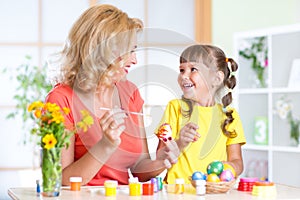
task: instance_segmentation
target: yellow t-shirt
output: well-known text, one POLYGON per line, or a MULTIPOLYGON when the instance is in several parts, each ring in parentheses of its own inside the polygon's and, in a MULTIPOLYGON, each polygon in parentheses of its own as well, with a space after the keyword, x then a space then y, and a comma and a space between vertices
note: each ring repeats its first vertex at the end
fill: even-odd
POLYGON ((227 160, 226 146, 239 143, 243 145, 246 142, 242 125, 240 118, 236 110, 232 108, 234 120, 227 129, 231 131, 235 130, 238 136, 234 138, 229 138, 224 135, 221 129, 221 125, 226 117, 222 111, 222 107, 219 103, 211 107, 194 106, 193 112, 190 118, 182 116, 182 110, 188 110, 187 104, 181 100, 177 99, 169 102, 167 106, 162 119, 158 127, 164 123, 169 123, 172 129, 172 137, 178 139, 180 130, 186 123, 191 122, 198 124, 199 128, 197 131, 201 136, 198 140, 188 145, 180 155, 177 163, 170 168, 165 178, 165 183, 174 184, 176 178, 184 178, 186 183, 189 183, 188 177, 192 175, 196 171, 206 172, 207 165, 213 161, 222 161, 227 160))

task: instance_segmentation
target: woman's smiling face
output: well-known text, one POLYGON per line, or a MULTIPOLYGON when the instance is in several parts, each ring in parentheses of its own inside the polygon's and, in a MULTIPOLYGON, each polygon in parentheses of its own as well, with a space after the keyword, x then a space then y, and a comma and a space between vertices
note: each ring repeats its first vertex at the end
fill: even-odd
POLYGON ((118 58, 120 63, 122 61, 123 64, 117 69, 113 77, 113 81, 116 82, 117 82, 124 78, 128 73, 131 66, 137 64, 137 59, 135 49, 138 47, 134 46, 134 48, 125 56, 123 57, 119 56, 118 58))

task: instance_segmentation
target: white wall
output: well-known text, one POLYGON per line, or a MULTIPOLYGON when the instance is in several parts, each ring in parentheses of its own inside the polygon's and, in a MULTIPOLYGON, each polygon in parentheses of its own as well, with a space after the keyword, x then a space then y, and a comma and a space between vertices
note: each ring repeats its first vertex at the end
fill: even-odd
POLYGON ((236 32, 270 27, 282 25, 286 25, 291 24, 300 23, 300 0, 212 0, 212 43, 219 46, 229 55, 233 56, 233 33, 236 32))

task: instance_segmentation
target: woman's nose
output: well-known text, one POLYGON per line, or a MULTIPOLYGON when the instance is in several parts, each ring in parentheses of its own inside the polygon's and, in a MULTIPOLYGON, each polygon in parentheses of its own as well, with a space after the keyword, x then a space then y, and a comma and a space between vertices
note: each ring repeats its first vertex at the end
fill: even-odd
POLYGON ((137 64, 137 60, 136 53, 134 52, 132 53, 131 54, 131 63, 133 64, 137 64))

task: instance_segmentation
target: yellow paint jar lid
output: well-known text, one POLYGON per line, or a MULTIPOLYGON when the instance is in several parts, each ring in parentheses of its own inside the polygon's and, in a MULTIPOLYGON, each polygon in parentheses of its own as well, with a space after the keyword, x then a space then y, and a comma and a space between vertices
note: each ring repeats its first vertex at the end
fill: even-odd
POLYGON ((114 180, 107 180, 104 182, 104 186, 106 187, 113 188, 118 186, 118 181, 114 180))

